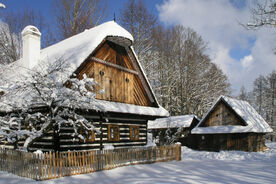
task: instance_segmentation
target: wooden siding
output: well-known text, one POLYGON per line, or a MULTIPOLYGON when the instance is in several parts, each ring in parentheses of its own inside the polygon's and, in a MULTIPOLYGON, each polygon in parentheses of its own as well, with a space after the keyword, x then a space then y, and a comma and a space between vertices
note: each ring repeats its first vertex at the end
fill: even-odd
POLYGON ((200 127, 214 126, 218 126, 237 125, 244 125, 244 124, 238 116, 227 106, 221 101, 214 109, 209 115, 206 120, 202 123, 200 127))
POLYGON ((226 150, 231 150, 252 151, 262 151, 266 149, 265 142, 265 135, 263 134, 251 133, 236 133, 234 134, 194 134, 188 139, 191 143, 189 146, 194 149, 203 150, 215 151, 226 150))
MULTIPOLYGON (((106 100, 110 101, 121 102, 130 104, 134 104, 134 94, 133 86, 134 78, 134 74, 118 70, 114 68, 98 63, 97 64, 95 61, 93 71, 94 69, 94 77, 95 79, 98 83, 98 89, 101 89, 105 91, 101 94, 97 92, 96 98, 102 100, 106 100)), ((139 103, 136 105, 140 105, 139 103)))
POLYGON ((153 106, 153 104, 150 100, 147 94, 139 77, 138 72, 134 68, 131 61, 125 48, 109 41, 107 41, 101 45, 99 49, 79 68, 78 75, 81 79, 84 73, 89 77, 94 78, 98 84, 95 91, 97 94, 95 99, 104 100, 132 104, 143 106, 153 106), (100 89, 104 91, 103 93, 100 93, 100 89))
POLYGON ((93 56, 102 60, 110 62, 129 69, 134 70, 134 68, 129 57, 128 58, 128 54, 124 47, 121 46, 110 41, 106 41, 98 48, 96 52, 93 56))

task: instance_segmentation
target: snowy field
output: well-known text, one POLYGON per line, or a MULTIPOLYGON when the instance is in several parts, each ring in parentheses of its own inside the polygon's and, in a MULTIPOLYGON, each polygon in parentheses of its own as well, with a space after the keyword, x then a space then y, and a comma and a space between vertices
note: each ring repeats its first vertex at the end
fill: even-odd
POLYGON ((30 183, 43 184, 66 184, 70 183, 75 184, 98 183, 107 183, 112 184, 116 183, 124 184, 128 183, 141 184, 188 183, 224 183, 228 184, 233 183, 237 183, 276 184, 276 143, 268 143, 267 145, 270 149, 264 152, 253 153, 234 151, 210 152, 200 151, 194 151, 185 147, 182 147, 182 161, 176 162, 177 161, 159 163, 144 165, 137 165, 118 168, 111 170, 98 172, 90 174, 81 175, 39 182, 32 180, 19 177, 8 173, 0 172, 0 184, 5 184, 9 183, 18 184, 30 183))

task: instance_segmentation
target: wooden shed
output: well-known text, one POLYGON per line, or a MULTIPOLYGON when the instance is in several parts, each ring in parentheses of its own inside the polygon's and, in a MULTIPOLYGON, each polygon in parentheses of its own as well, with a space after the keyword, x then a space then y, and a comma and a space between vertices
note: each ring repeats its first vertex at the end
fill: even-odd
MULTIPOLYGON (((59 42, 40 51, 40 59, 37 65, 42 61, 53 61, 64 56, 70 67, 67 70, 71 71, 70 75, 74 73, 81 77, 85 74, 89 77, 94 78, 100 88, 103 89, 104 93, 97 93, 95 103, 101 107, 100 110, 93 107, 80 109, 80 113, 90 120, 96 128, 100 130, 101 134, 96 134, 92 131, 90 138, 85 142, 79 138, 74 136, 74 132, 73 127, 60 127, 60 131, 57 134, 55 128, 46 132, 28 147, 29 152, 37 150, 48 151, 84 150, 95 149, 102 149, 106 144, 110 144, 115 147, 121 147, 144 146, 147 142, 147 121, 162 117, 166 117, 170 114, 159 105, 152 89, 135 54, 132 46, 133 42, 133 38, 129 32, 113 21, 109 21, 79 34, 59 42)), ((11 65, 15 70, 22 60, 22 58, 11 65)))
POLYGON ((198 117, 194 115, 183 115, 179 116, 172 116, 165 118, 159 118, 155 120, 151 121, 149 121, 148 126, 148 130, 152 135, 153 139, 157 145, 163 145, 167 143, 167 144, 173 142, 181 142, 181 144, 186 146, 189 144, 189 140, 190 132, 199 122, 200 121, 198 117), (169 135, 169 138, 165 137, 169 135))
POLYGON ((266 149, 265 142, 265 134, 272 131, 272 130, 269 126, 265 121, 248 102, 231 98, 224 96, 220 96, 207 113, 195 128, 191 130, 192 136, 191 143, 191 147, 195 149, 204 150, 216 151, 223 150, 231 150, 254 151, 261 151, 266 149))

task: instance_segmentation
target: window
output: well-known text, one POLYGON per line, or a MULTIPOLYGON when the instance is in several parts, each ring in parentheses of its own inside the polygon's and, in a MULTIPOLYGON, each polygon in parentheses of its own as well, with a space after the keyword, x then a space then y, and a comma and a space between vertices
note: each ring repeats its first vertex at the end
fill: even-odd
POLYGON ((95 140, 95 131, 89 131, 87 132, 82 129, 81 128, 80 133, 85 139, 84 141, 84 139, 80 139, 81 142, 94 142, 95 140))
POLYGON ((90 131, 86 138, 86 142, 94 142, 95 140, 95 131, 90 131))
POLYGON ((120 137, 119 132, 119 125, 108 125, 108 140, 111 141, 119 141, 120 137))
POLYGON ((139 127, 137 126, 130 126, 130 140, 139 140, 139 127))

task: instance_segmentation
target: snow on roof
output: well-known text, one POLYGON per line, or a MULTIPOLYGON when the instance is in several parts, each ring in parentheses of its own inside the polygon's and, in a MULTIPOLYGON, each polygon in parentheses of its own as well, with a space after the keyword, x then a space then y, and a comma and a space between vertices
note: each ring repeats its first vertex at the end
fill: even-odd
MULTIPOLYGON (((105 38, 112 37, 119 38, 123 40, 127 40, 129 44, 128 47, 132 45, 134 39, 130 33, 115 22, 114 21, 110 21, 85 31, 81 33, 66 39, 46 48, 41 50, 40 56, 40 60, 35 68, 43 66, 48 66, 52 63, 59 60, 63 60, 68 64, 65 75, 63 75, 61 80, 66 80, 85 60, 99 45, 105 38)), ((153 92, 152 93, 155 101, 157 102, 159 108, 147 107, 118 103, 111 102, 107 101, 103 101, 101 105, 105 104, 104 105, 106 111, 115 111, 128 113, 141 114, 151 115, 158 116, 168 116, 168 112, 159 105, 153 92), (122 104, 117 107, 114 107, 119 104, 122 104)), ((24 74, 29 73, 31 69, 27 69, 22 66, 22 59, 19 59, 6 67, 5 77, 9 78, 9 81, 22 80, 21 78, 24 74)), ((144 76, 145 74, 134 52, 132 47, 130 47, 134 54, 138 62, 138 64, 144 76)), ((6 83, 2 79, 2 90, 5 91, 5 85, 7 86, 11 85, 6 83)), ((152 92, 151 87, 146 77, 146 82, 152 92)), ((1 91, 1 84, 0 89, 1 91)), ((0 104, 1 107, 1 101, 0 104)))
POLYGON ((39 30, 37 30, 39 29, 34 26, 30 25, 29 25, 27 26, 23 29, 22 34, 23 36, 29 33, 39 34, 37 35, 41 36, 41 34, 39 30))
POLYGON ((193 120, 195 118, 199 120, 195 115, 182 115, 180 116, 173 116, 165 118, 160 118, 153 121, 149 121, 148 124, 148 128, 151 129, 168 128, 173 128, 186 127, 190 127, 193 120))
POLYGON ((41 60, 52 61, 62 58, 69 61, 71 66, 69 73, 72 74, 84 61, 96 48, 105 38, 111 36, 124 38, 129 40, 133 43, 133 38, 131 34, 115 22, 114 21, 110 21, 85 31, 79 34, 66 39, 53 45, 41 50, 41 60))
POLYGON ((205 115, 198 125, 190 132, 193 134, 206 134, 227 133, 243 133, 247 132, 264 133, 271 132, 273 131, 267 123, 249 103, 245 101, 239 100, 224 96, 220 96, 210 109, 205 115), (241 117, 247 125, 245 126, 240 126, 236 125, 232 126, 218 126, 200 127, 200 126, 205 120, 208 116, 208 114, 212 112, 215 107, 220 101, 223 101, 229 105, 237 114, 237 115, 241 117))
POLYGON ((169 114, 167 110, 160 106, 157 108, 158 107, 139 106, 131 104, 128 104, 116 102, 112 102, 103 100, 99 100, 95 99, 95 105, 100 109, 102 109, 107 112, 115 112, 126 113, 142 115, 155 116, 169 116, 169 114))
MULTIPOLYGON (((65 78, 68 78, 85 60, 97 47, 105 38, 110 37, 119 37, 122 39, 128 39, 132 44, 133 38, 129 32, 113 21, 109 21, 102 24, 66 39, 59 42, 55 44, 41 50, 40 55, 40 59, 35 67, 28 69, 23 67, 23 62, 22 58, 12 63, 5 68, 8 70, 4 76, 6 76, 9 78, 14 78, 15 80, 19 78, 23 75, 30 72, 30 70, 34 70, 43 66, 48 66, 57 61, 64 61, 68 66, 66 70, 65 78)), ((27 26, 23 31, 29 31, 32 26, 27 26)))

